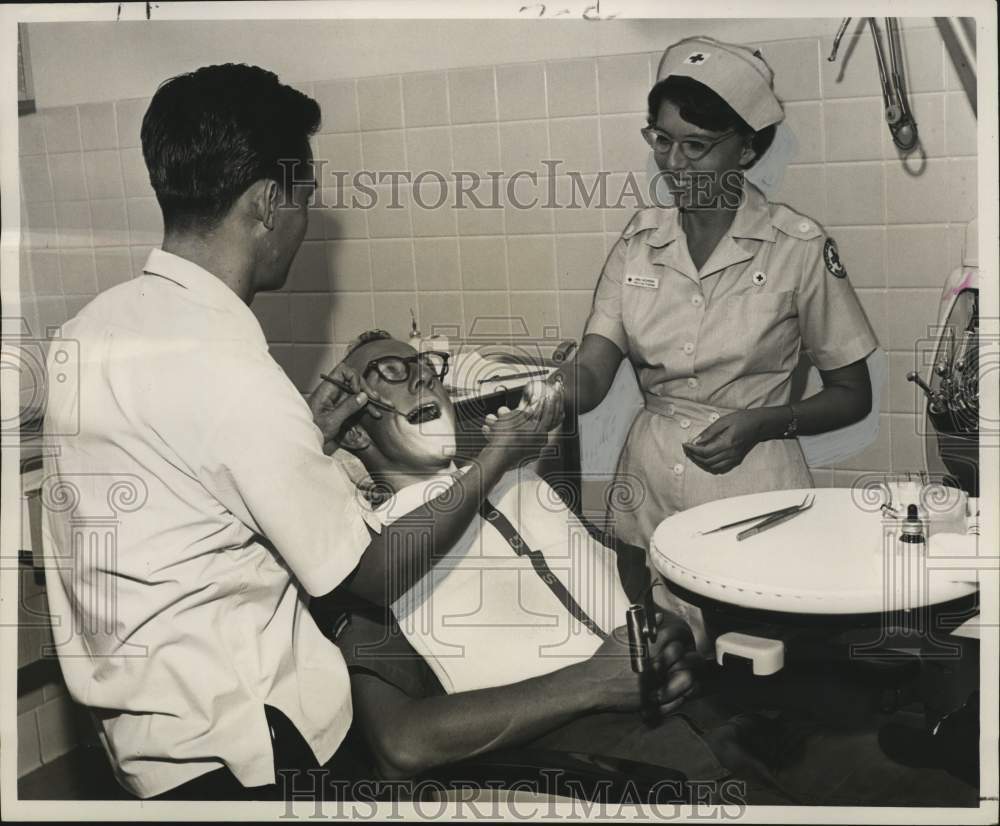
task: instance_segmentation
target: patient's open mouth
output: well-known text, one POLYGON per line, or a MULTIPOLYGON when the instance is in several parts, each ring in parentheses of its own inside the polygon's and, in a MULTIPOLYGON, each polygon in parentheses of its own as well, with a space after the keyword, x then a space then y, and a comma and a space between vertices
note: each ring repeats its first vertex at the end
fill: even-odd
POLYGON ((418 424, 431 421, 437 419, 441 416, 441 410, 439 405, 434 402, 430 402, 421 405, 409 412, 406 416, 407 421, 412 424, 418 424))

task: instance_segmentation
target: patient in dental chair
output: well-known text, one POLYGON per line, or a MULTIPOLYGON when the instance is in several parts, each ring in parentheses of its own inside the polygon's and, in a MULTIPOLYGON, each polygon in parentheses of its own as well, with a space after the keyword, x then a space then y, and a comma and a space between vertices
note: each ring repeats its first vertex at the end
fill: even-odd
MULTIPOLYGON (((789 802, 743 737, 749 725, 704 698, 693 699, 689 629, 681 622, 662 616, 649 654, 655 675, 652 702, 659 707, 660 722, 652 727, 640 720, 638 679, 631 667, 623 622, 629 601, 641 599, 647 578, 640 551, 636 568, 625 555, 603 545, 565 505, 553 489, 528 468, 509 472, 486 496, 479 515, 453 547, 432 549, 446 558, 389 608, 362 603, 344 591, 314 605, 314 615, 343 653, 350 669, 356 729, 369 748, 376 771, 384 779, 412 778, 429 769, 502 748, 526 747, 631 760, 683 772, 690 780, 713 781, 737 776, 750 782, 760 802, 789 802)), ((346 359, 399 414, 375 418, 363 413, 346 425, 339 443, 363 464, 370 481, 358 504, 372 532, 440 495, 462 471, 455 467, 455 413, 442 382, 448 358, 435 353, 421 353, 381 331, 369 331, 352 344, 346 359)), ((489 431, 502 434, 510 412, 502 409, 489 431)))

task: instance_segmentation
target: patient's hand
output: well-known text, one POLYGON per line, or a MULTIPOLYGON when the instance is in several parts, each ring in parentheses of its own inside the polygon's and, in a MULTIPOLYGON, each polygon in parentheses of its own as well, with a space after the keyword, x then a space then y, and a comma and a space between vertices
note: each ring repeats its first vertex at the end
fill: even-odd
MULTIPOLYGON (((601 646, 591 659, 582 664, 585 668, 585 680, 593 680, 597 708, 604 710, 630 711, 639 710, 640 704, 639 677, 631 668, 626 626, 620 626, 601 646)), ((688 640, 676 625, 659 628, 655 639, 649 645, 654 672, 659 678, 657 697, 661 713, 668 713, 681 704, 694 687, 694 679, 684 660, 685 654, 689 649, 688 640)))

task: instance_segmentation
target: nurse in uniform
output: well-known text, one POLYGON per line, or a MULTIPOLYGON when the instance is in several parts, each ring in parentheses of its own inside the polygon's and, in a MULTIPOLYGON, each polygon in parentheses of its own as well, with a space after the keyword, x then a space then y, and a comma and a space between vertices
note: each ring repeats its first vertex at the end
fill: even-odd
POLYGON ((773 73, 758 51, 701 37, 682 40, 666 50, 648 98, 648 125, 642 132, 671 193, 673 206, 639 209, 622 233, 604 265, 574 367, 563 370, 569 402, 585 413, 603 400, 624 357, 634 366, 645 401, 630 430, 618 464, 619 484, 628 485, 630 501, 612 514, 620 538, 646 548, 657 525, 672 513, 709 501, 758 491, 810 487, 813 483, 796 436, 838 429, 863 418, 871 408, 871 387, 865 360, 878 343, 840 260, 835 243, 814 220, 784 205, 772 203, 742 174, 766 151, 785 113, 773 90, 773 73), (820 372, 824 389, 807 400, 791 402, 792 376, 803 347, 820 372))

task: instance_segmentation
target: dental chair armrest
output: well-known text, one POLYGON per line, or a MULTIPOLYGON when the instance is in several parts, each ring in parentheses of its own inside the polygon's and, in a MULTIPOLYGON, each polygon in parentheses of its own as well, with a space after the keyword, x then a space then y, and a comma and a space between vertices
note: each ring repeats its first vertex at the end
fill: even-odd
POLYGON ((680 771, 626 759, 542 749, 523 748, 498 750, 433 769, 421 775, 418 779, 454 789, 465 788, 522 791, 546 795, 612 802, 636 798, 662 803, 671 802, 687 802, 687 777, 680 771))

